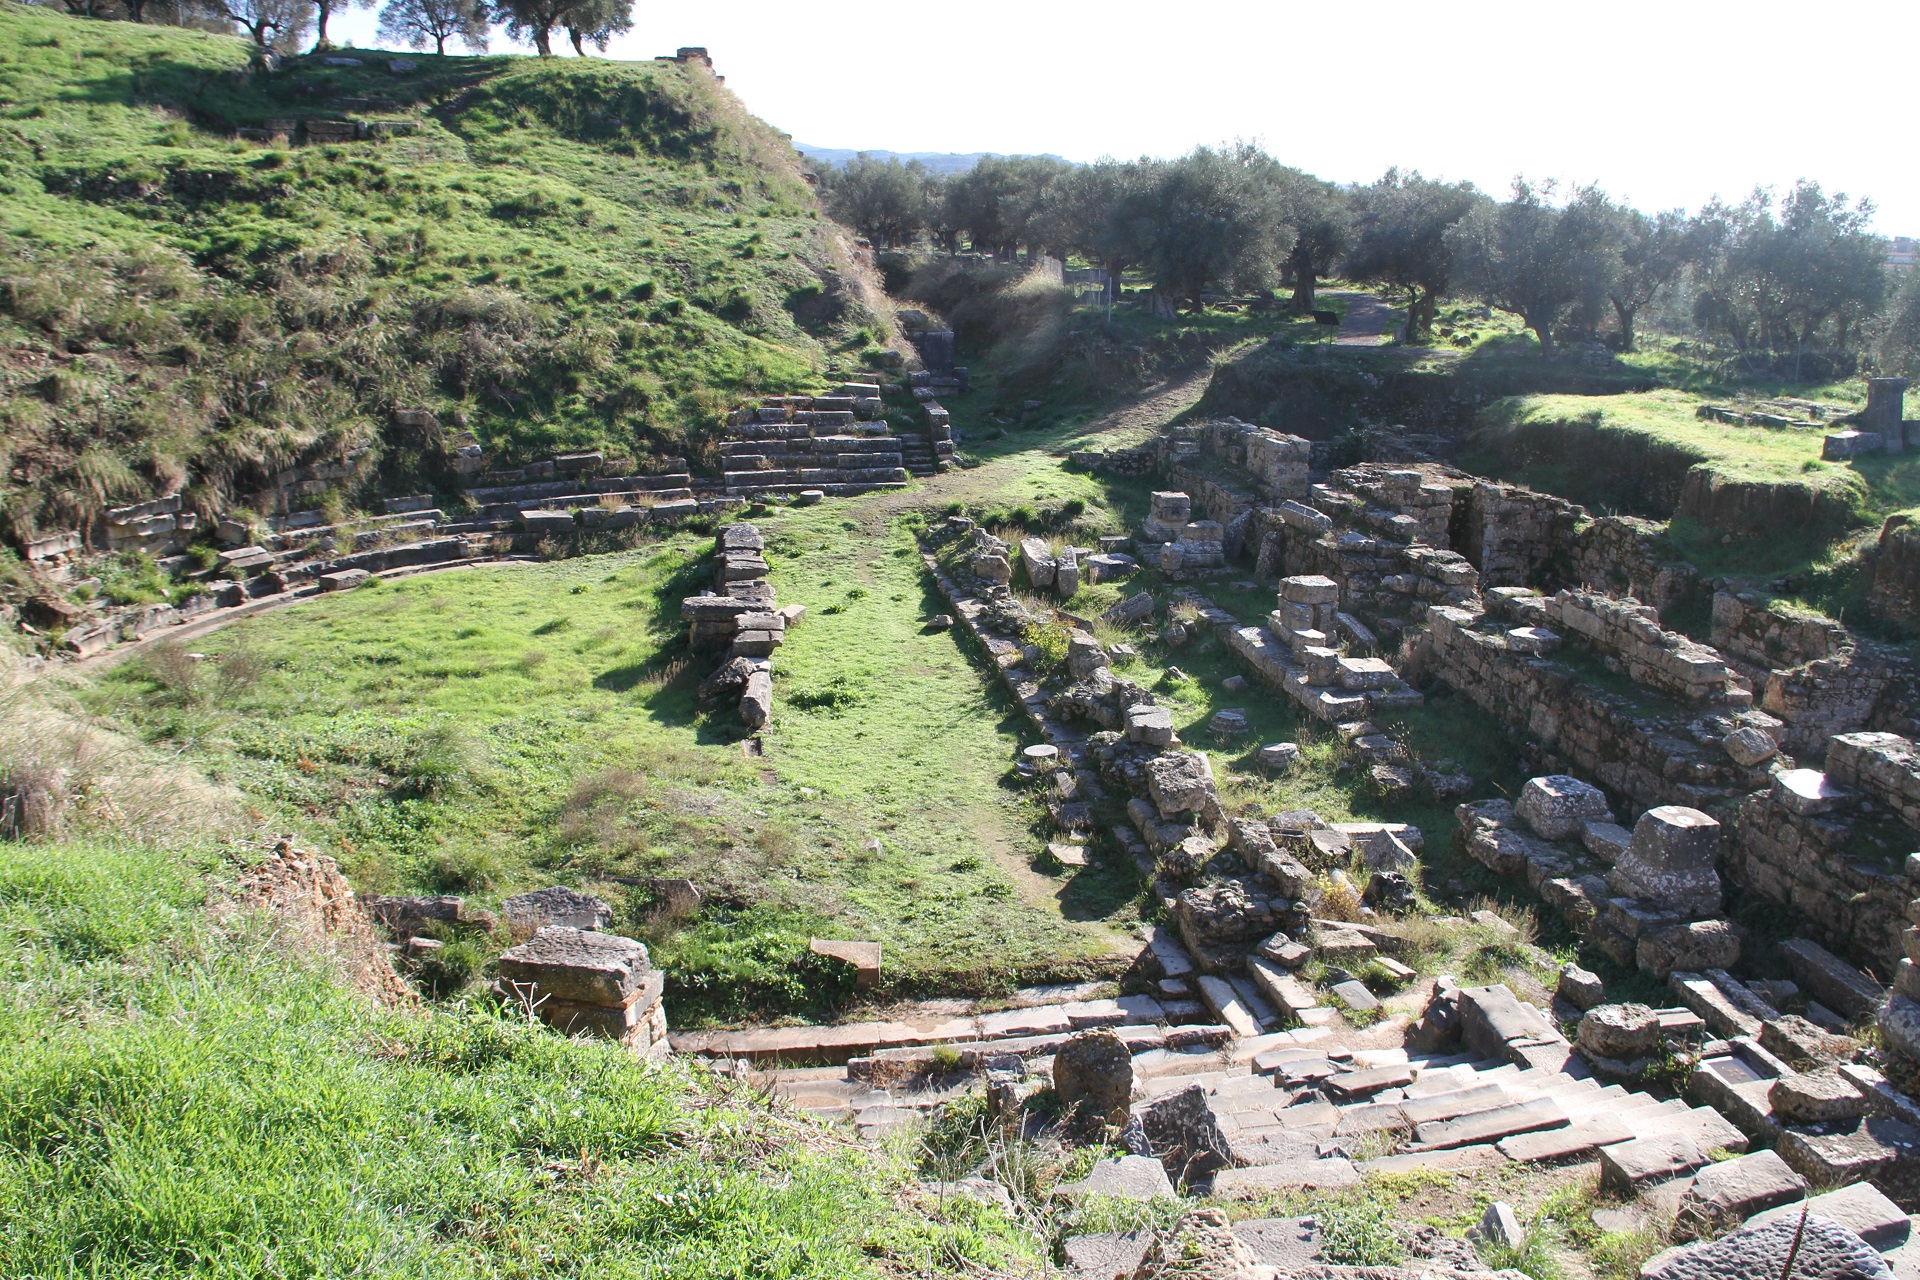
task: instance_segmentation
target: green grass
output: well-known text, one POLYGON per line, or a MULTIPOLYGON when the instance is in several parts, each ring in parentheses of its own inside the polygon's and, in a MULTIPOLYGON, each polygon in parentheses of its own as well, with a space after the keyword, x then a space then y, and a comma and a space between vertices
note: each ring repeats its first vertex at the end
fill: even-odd
POLYGON ((840 991, 800 966, 809 934, 881 941, 890 994, 1003 990, 1017 982, 1103 973, 1113 964, 1108 926, 1128 920, 1132 885, 1094 874, 1065 887, 1031 868, 1043 847, 1043 810, 1004 782, 1021 743, 1006 702, 980 681, 953 634, 925 633, 923 619, 936 611, 909 533, 884 522, 856 535, 837 505, 762 519, 779 599, 810 608, 776 659, 776 709, 761 758, 742 754, 734 710, 701 711, 693 693, 717 658, 686 653, 677 601, 704 586, 709 538, 684 533, 624 554, 433 575, 331 596, 225 629, 200 644, 213 655, 245 654, 261 674, 245 687, 178 672, 163 656, 115 669, 93 694, 94 704, 237 786, 271 819, 325 843, 363 890, 468 893, 482 903, 554 880, 590 886, 618 905, 620 927, 648 938, 677 985, 676 1026, 709 1016, 823 1012, 840 991), (647 894, 628 883, 653 876, 691 876, 709 899, 694 922, 654 920, 647 894))
MULTIPOLYGON (((1864 490, 1866 486, 1850 465, 1821 462, 1822 434, 1814 431, 1725 425, 1696 418, 1695 410, 1709 399, 1682 391, 1662 390, 1606 396, 1530 395, 1502 402, 1487 413, 1479 445, 1497 448, 1500 436, 1578 428, 1602 439, 1625 436, 1643 448, 1666 449, 1685 457, 1690 463, 1706 463, 1730 478, 1840 490, 1864 490)), ((1577 469, 1577 458, 1569 457, 1561 465, 1577 469)), ((1575 441, 1571 452, 1577 452, 1582 442, 1575 441)))
POLYGON ((618 1277, 866 1276, 1031 1263, 1032 1238, 968 1198, 910 1204, 911 1168, 847 1146, 686 1064, 644 1064, 606 1042, 575 1041, 483 1011, 383 1012, 334 982, 325 968, 256 920, 209 916, 210 867, 141 845, 80 841, 62 846, 0 846, 0 1046, 0 1272, 13 1276, 521 1276, 577 1269, 618 1277))
POLYGON ((196 497, 231 503, 286 466, 374 447, 342 489, 392 492, 446 482, 444 440, 388 427, 393 406, 423 404, 475 431, 497 464, 576 447, 604 447, 614 456, 697 453, 738 396, 812 385, 834 359, 850 369, 882 326, 859 299, 840 234, 822 218, 790 146, 701 70, 677 66, 513 57, 414 57, 416 72, 395 77, 376 53, 359 69, 298 61, 273 76, 247 73, 250 45, 237 39, 167 27, 89 21, 13 4, 0 10, 0 271, 25 282, 0 301, 7 446, 37 460, 33 484, 4 495, 13 522, 70 523, 91 501, 130 501, 194 478, 196 497), (229 128, 304 116, 341 117, 335 97, 392 100, 359 116, 407 121, 412 135, 333 145, 289 147, 234 139, 229 128))

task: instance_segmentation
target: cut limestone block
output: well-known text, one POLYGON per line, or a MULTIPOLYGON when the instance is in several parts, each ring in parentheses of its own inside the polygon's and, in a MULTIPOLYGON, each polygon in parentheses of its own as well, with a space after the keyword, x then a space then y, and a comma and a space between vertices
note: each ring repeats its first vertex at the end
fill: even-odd
POLYGON ((1804 1199, 1810 1188, 1806 1180, 1786 1165, 1776 1152, 1766 1150, 1703 1167, 1683 1197, 1680 1218, 1709 1229, 1742 1223, 1759 1212, 1804 1199))
POLYGON ((869 988, 877 985, 881 977, 882 945, 877 942, 816 939, 810 939, 809 950, 815 954, 840 960, 852 965, 855 971, 856 988, 869 988))
POLYGON ((533 996, 591 1004, 620 1005, 638 988, 650 967, 646 947, 634 939, 568 927, 548 927, 539 929, 530 940, 501 954, 498 965, 501 976, 519 985, 533 987, 533 996))
POLYGON ((1811 940, 1796 938, 1780 944, 1779 952, 1798 983, 1809 995, 1848 1018, 1860 1019, 1874 1015, 1885 994, 1882 988, 1855 968, 1811 940))
POLYGON ((1643 1138, 1602 1148, 1600 1154, 1602 1188, 1623 1195, 1633 1195, 1647 1187, 1690 1174, 1708 1164, 1708 1159, 1689 1137, 1677 1133, 1643 1138))
POLYGON ((1566 839, 1579 833, 1586 821, 1610 821, 1612 817, 1606 797, 1598 788, 1568 775, 1549 775, 1529 779, 1514 807, 1515 814, 1542 838, 1550 840, 1566 839))
POLYGON ((1649 899, 1667 909, 1695 917, 1717 914, 1722 902, 1722 885, 1716 868, 1722 829, 1714 818, 1696 809, 1666 804, 1646 811, 1635 825, 1629 851, 1616 862, 1608 878, 1610 887, 1623 897, 1649 899))

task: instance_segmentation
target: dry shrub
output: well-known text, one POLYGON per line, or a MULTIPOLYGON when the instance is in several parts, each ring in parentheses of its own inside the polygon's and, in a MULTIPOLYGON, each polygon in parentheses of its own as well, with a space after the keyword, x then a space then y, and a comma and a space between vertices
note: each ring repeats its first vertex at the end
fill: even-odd
MULTIPOLYGON (((228 832, 236 826, 237 795, 130 739, 89 722, 75 711, 55 676, 28 677, 0 656, 0 708, 0 792, 20 792, 23 780, 30 783, 28 790, 51 794, 52 778, 63 779, 66 804, 55 806, 55 828, 137 832, 145 840, 160 842, 228 832)), ((29 823, 39 824, 45 811, 45 800, 30 797, 25 804, 15 801, 12 821, 27 835, 29 823)))
POLYGON ((1349 880, 1329 878, 1319 882, 1320 898, 1316 909, 1319 916, 1325 919, 1345 921, 1359 921, 1362 903, 1360 895, 1349 880))
POLYGON ((575 845, 595 845, 606 848, 618 847, 634 834, 627 827, 625 816, 629 803, 648 791, 648 780, 635 770, 616 767, 603 770, 579 781, 563 806, 558 821, 558 833, 564 842, 575 845))

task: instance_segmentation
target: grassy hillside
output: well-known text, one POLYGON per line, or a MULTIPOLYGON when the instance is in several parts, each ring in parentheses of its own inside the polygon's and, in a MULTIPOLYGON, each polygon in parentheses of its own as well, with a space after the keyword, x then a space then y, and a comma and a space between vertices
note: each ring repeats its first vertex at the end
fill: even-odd
POLYGON ((1030 1260, 1035 1244, 1002 1216, 965 1197, 919 1197, 909 1169, 684 1065, 642 1064, 615 1045, 572 1039, 483 1010, 385 1010, 341 983, 321 953, 303 953, 268 915, 214 912, 227 886, 216 854, 93 837, 55 845, 0 845, 0 1048, 0 1272, 10 1276, 494 1276, 546 1274, 552 1266, 620 1277, 868 1276, 1030 1260))
POLYGON ((837 351, 864 350, 878 325, 840 233, 821 216, 791 148, 700 67, 507 57, 412 57, 413 71, 390 72, 388 55, 364 54, 357 68, 296 59, 274 74, 253 66, 245 42, 195 31, 76 19, 35 7, 0 5, 0 462, 5 517, 16 532, 70 525, 94 507, 185 484, 209 508, 289 464, 359 455, 357 475, 375 488, 408 489, 437 478, 448 434, 390 429, 394 406, 430 405, 449 430, 469 427, 500 462, 567 447, 604 446, 615 456, 696 451, 719 411, 743 393, 808 384, 837 351), (401 121, 404 133, 326 146, 239 141, 234 130, 303 117, 401 121))

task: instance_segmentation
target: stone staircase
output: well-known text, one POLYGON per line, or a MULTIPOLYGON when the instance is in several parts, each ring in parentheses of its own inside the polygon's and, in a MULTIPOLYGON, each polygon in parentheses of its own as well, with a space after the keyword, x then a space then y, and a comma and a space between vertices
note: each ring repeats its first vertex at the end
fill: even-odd
POLYGON ((847 496, 883 489, 904 488, 909 478, 905 438, 893 434, 886 420, 880 417, 882 388, 878 382, 847 382, 821 395, 772 396, 729 414, 721 446, 721 487, 727 495, 758 498, 790 498, 812 490, 826 496, 847 496))
POLYGON ((941 463, 945 460, 936 452, 936 442, 930 438, 917 435, 903 435, 898 438, 903 464, 910 475, 919 478, 926 478, 936 475, 942 468, 941 463))

